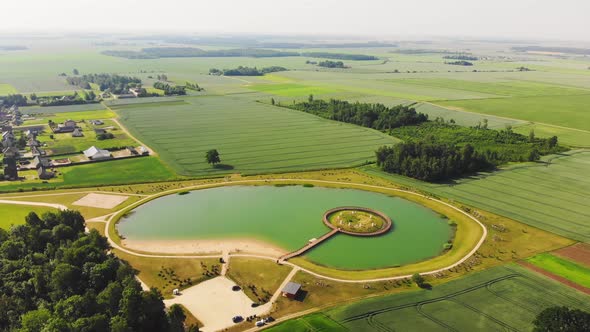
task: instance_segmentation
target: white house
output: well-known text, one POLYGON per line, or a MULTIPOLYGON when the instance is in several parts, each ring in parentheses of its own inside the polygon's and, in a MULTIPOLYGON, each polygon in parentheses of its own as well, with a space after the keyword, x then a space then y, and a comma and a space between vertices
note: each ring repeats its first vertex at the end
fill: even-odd
POLYGON ((83 152, 86 157, 91 160, 98 160, 107 159, 111 158, 111 155, 109 151, 100 149, 94 146, 93 146, 88 149, 84 151, 83 152))

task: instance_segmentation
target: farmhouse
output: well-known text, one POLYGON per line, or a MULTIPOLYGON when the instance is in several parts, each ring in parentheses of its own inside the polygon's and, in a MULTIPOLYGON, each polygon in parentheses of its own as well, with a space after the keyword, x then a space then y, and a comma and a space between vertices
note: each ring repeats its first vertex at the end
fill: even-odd
POLYGON ((84 151, 83 152, 86 157, 91 160, 102 160, 111 158, 111 155, 109 151, 100 149, 94 146, 93 146, 88 149, 84 151))
POLYGON ((301 289, 301 284, 300 284, 293 282, 288 282, 281 292, 282 296, 287 298, 294 299, 297 295, 301 289))
POLYGON ((98 128, 96 129, 94 129, 96 135, 101 135, 106 133, 108 132, 104 129, 98 128))
POLYGON ((4 148, 3 153, 4 155, 3 159, 4 169, 4 179, 15 180, 18 178, 18 170, 16 162, 19 157, 19 151, 17 148, 9 146, 9 147, 4 148))
POLYGON ((103 125, 104 123, 103 121, 99 120, 90 120, 90 124, 95 125, 103 125))
POLYGON ((62 124, 58 124, 56 128, 52 128, 55 133, 64 133, 73 132, 77 127, 76 122, 72 120, 67 120, 62 124))
POLYGON ((32 146, 31 148, 31 152, 32 156, 45 156, 46 154, 45 150, 42 149, 36 146, 32 146))
POLYGON ((51 165, 50 161, 46 158, 45 158, 37 156, 33 159, 32 164, 35 168, 50 167, 51 165))

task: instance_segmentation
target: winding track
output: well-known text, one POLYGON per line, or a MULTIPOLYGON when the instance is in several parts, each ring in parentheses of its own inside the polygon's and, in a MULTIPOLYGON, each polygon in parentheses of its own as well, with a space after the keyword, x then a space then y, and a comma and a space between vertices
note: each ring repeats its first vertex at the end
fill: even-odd
MULTIPOLYGON (((277 178, 275 179, 253 180, 241 180, 222 183, 210 184, 204 184, 169 190, 146 197, 114 213, 107 219, 106 224, 105 234, 111 246, 128 254, 143 257, 172 258, 220 258, 221 254, 211 255, 169 255, 149 254, 139 253, 128 249, 116 243, 109 235, 109 228, 112 222, 122 213, 126 210, 137 207, 152 199, 177 192, 180 190, 195 190, 230 185, 254 183, 275 182, 307 183, 311 182, 338 185, 344 185, 350 187, 379 189, 394 192, 401 192, 432 200, 449 207, 459 212, 468 217, 479 225, 482 229, 482 236, 474 248, 466 255, 456 262, 448 266, 435 270, 419 273, 423 275, 435 274, 452 268, 461 264, 471 257, 480 247, 487 236, 487 229, 478 219, 456 207, 448 203, 410 191, 380 186, 336 181, 305 179, 293 179, 277 178)), ((314 276, 320 278, 337 282, 356 283, 363 283, 396 280, 410 278, 412 275, 407 275, 379 278, 353 280, 336 278, 323 275, 289 262, 282 263, 291 266, 314 276)), ((245 257, 265 259, 269 260, 276 261, 277 257, 253 254, 232 254, 233 257, 245 257)))

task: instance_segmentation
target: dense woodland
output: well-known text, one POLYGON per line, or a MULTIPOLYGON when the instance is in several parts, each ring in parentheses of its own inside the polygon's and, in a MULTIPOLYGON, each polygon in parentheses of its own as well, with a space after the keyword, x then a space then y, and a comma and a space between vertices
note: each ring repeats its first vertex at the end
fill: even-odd
POLYGON ((154 88, 158 89, 163 90, 165 95, 186 95, 186 88, 183 86, 172 86, 169 84, 164 82, 160 82, 158 81, 153 84, 154 88))
POLYGON ((320 100, 316 100, 310 95, 308 101, 297 103, 287 107, 316 115, 325 118, 343 122, 350 123, 383 131, 387 131, 402 126, 417 124, 426 121, 428 118, 426 114, 416 112, 415 109, 407 106, 400 105, 392 107, 388 107, 382 104, 358 103, 360 102, 351 103, 347 101, 332 99, 328 101, 320 100))
POLYGON ((98 85, 100 90, 104 91, 108 90, 112 93, 117 94, 126 93, 130 87, 131 88, 141 86, 141 81, 139 78, 112 74, 100 73, 102 74, 90 74, 79 76, 75 76, 67 77, 66 80, 68 84, 77 86, 83 89, 91 89, 90 82, 98 85))
POLYGON ((473 66, 473 63, 472 63, 468 61, 463 60, 460 60, 456 61, 446 62, 444 63, 450 65, 467 66, 473 66))
POLYGON ((378 58, 370 55, 356 54, 340 53, 322 52, 306 52, 301 54, 302 56, 331 59, 344 60, 354 60, 359 61, 374 60, 378 60, 378 58))
POLYGON ((464 60, 469 61, 475 61, 479 60, 479 58, 475 56, 463 54, 458 54, 456 55, 451 55, 443 56, 443 59, 464 60))
POLYGON ((222 70, 215 68, 210 69, 209 74, 210 75, 238 76, 262 76, 269 73, 282 71, 286 71, 289 69, 282 67, 278 66, 274 66, 266 67, 259 69, 256 67, 252 67, 240 66, 233 69, 224 69, 222 70))
POLYGON ((342 61, 336 61, 326 60, 324 61, 320 61, 318 64, 318 66, 322 67, 331 68, 347 68, 342 61))
POLYGON ((0 330, 15 331, 184 331, 183 323, 185 316, 180 307, 174 305, 167 313, 159 290, 142 291, 140 284, 135 278, 135 271, 126 263, 106 251, 110 248, 106 239, 94 230, 84 234, 84 219, 78 211, 62 211, 55 213, 47 213, 40 217, 34 213, 29 214, 24 225, 13 226, 9 232, 0 229, 0 330))
POLYGON ((19 94, 10 94, 6 96, 0 96, 0 100, 4 102, 2 103, 5 105, 13 106, 11 105, 22 106, 26 106, 27 104, 27 97, 23 95, 19 94))

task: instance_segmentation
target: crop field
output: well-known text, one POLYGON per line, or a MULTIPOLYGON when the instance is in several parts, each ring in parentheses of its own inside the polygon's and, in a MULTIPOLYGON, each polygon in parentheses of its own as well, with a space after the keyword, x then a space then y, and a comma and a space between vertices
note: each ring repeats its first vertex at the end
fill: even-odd
POLYGON ((576 240, 586 242, 590 242, 590 225, 587 221, 590 216, 590 202, 588 194, 590 190, 590 180, 583 175, 590 173, 590 151, 582 150, 562 154, 543 157, 541 162, 521 164, 491 173, 485 173, 448 184, 433 184, 379 171, 376 167, 368 166, 361 168, 368 173, 384 177, 400 184, 416 188, 520 221, 539 228, 576 240))
POLYGON ((249 88, 258 91, 286 97, 295 96, 309 96, 311 93, 315 96, 328 94, 338 92, 338 90, 327 87, 320 87, 304 85, 300 84, 288 83, 284 83, 280 84, 257 84, 249 86, 249 88))
POLYGON ((583 266, 574 262, 545 252, 544 254, 540 254, 528 259, 526 261, 554 274, 565 278, 580 285, 590 288, 590 267, 583 266))
POLYGON ((11 225, 19 225, 25 223, 25 218, 30 212, 34 212, 40 215, 46 212, 53 211, 54 209, 48 207, 34 206, 22 205, 4 204, 0 204, 0 211, 2 211, 2 216, 0 219, 0 229, 9 229, 11 225))
POLYGON ((537 314, 545 308, 556 305, 563 305, 590 311, 590 297, 521 267, 512 265, 497 267, 437 286, 432 289, 391 295, 365 300, 356 303, 338 307, 283 323, 272 328, 268 331, 405 331, 413 330, 422 331, 438 331, 457 330, 462 331, 491 330, 510 330, 527 331, 532 328, 532 322, 537 314))
POLYGON ((4 83, 0 83, 0 96, 4 96, 6 95, 18 93, 18 92, 14 87, 9 84, 4 83))
POLYGON ((590 94, 582 95, 554 96, 519 97, 511 98, 502 98, 471 100, 464 100, 442 101, 436 103, 441 105, 479 113, 489 114, 503 117, 507 117, 562 126, 588 131, 590 131, 590 112, 586 111, 590 101, 590 94))
POLYGON ((305 113, 258 103, 248 97, 235 95, 222 97, 200 97, 184 98, 188 104, 174 105, 159 104, 142 107, 112 106, 121 116, 121 120, 137 138, 157 151, 166 163, 172 166, 181 175, 201 176, 238 172, 247 174, 355 166, 374 159, 374 151, 380 146, 397 142, 395 138, 370 129, 322 119, 305 113), (207 164, 204 157, 208 149, 218 149, 221 156, 221 166, 213 167, 207 164))
MULTIPOLYGON (((108 184, 122 184, 137 183, 172 180, 178 177, 156 157, 141 157, 129 159, 116 160, 69 167, 58 168, 58 177, 49 181, 33 180, 22 182, 0 182, 0 192, 6 192, 15 191, 21 189, 26 190, 48 188, 46 189, 63 188, 101 186, 108 184)), ((33 174, 36 175, 36 171, 20 172, 19 175, 27 177, 33 174)))
POLYGON ((110 119, 116 117, 116 115, 113 111, 107 110, 95 110, 91 111, 77 111, 58 113, 42 113, 38 114, 34 112, 29 114, 34 114, 35 119, 25 121, 23 125, 28 125, 47 124, 49 120, 50 120, 56 123, 61 123, 67 120, 81 121, 83 120, 106 119, 110 119))
POLYGON ((44 107, 36 106, 20 107, 19 110, 24 114, 50 114, 65 113, 76 112, 93 111, 104 110, 104 106, 98 103, 92 104, 69 105, 65 106, 54 106, 44 107))

